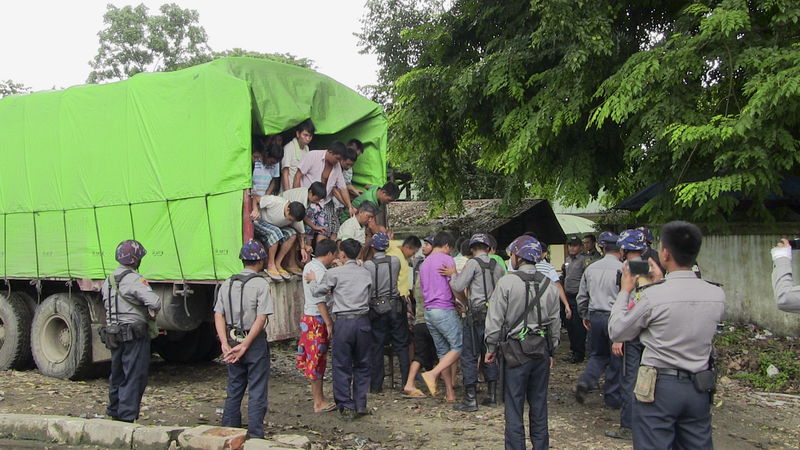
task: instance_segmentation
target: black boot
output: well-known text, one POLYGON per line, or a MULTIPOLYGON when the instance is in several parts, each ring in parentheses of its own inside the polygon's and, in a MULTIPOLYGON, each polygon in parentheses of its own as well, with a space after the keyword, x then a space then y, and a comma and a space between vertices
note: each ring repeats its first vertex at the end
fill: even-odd
POLYGON ((497 407, 496 393, 497 394, 497 381, 489 381, 487 388, 487 395, 480 404, 488 407, 497 407))
POLYGON ((455 405, 453 409, 457 411, 466 412, 474 412, 478 410, 476 395, 476 389, 475 385, 473 385, 464 387, 464 398, 462 403, 455 405))

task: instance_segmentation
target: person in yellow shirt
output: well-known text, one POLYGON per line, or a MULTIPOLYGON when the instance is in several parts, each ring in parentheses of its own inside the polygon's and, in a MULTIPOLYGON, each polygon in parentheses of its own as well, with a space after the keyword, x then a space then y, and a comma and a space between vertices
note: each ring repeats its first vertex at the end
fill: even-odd
MULTIPOLYGON (((420 239, 416 236, 409 236, 401 243, 398 241, 392 241, 386 253, 387 256, 396 256, 400 262, 400 268, 397 287, 400 295, 405 303, 409 329, 410 333, 413 333, 413 327, 416 320, 416 302, 413 295, 412 286, 411 268, 408 262, 409 259, 418 252, 422 245, 420 239)), ((413 338, 409 337, 409 351, 413 358, 413 338)))

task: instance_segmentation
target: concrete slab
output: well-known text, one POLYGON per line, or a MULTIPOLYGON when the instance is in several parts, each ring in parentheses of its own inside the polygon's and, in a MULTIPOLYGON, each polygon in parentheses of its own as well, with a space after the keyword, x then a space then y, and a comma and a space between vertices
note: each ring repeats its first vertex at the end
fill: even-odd
POLYGON ((0 436, 12 437, 18 439, 48 441, 48 421, 58 416, 53 416, 26 414, 0 414, 0 436))
POLYGON ((133 434, 136 429, 141 427, 140 425, 123 422, 104 419, 91 419, 86 421, 83 436, 82 443, 87 444, 105 447, 116 447, 131 448, 133 434))
POLYGON ((238 428, 221 427, 206 425, 185 429, 179 436, 178 443, 181 449, 204 450, 225 450, 229 449, 234 450, 242 449, 246 438, 246 430, 238 428))
POLYGON ((85 419, 70 417, 54 417, 48 421, 47 430, 47 434, 50 441, 56 442, 61 444, 74 445, 80 444, 83 439, 85 424, 87 420, 85 419))
POLYGON ((183 427, 153 426, 142 426, 134 430, 132 440, 132 446, 134 449, 155 450, 160 450, 169 449, 171 444, 177 442, 179 435, 187 428, 183 427))
POLYGON ((273 440, 257 439, 248 439, 244 445, 243 450, 293 450, 295 447, 289 447, 282 444, 278 442, 273 440))
POLYGON ((271 439, 278 442, 284 446, 297 449, 297 448, 306 449, 310 447, 310 440, 306 436, 294 434, 283 434, 279 435, 274 435, 271 439))

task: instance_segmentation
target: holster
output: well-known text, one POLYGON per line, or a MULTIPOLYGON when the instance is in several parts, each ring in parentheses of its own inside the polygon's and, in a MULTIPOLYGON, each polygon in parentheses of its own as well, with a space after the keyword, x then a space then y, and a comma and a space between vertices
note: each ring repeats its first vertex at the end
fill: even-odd
POLYGON ((713 395, 716 389, 716 371, 712 369, 695 373, 692 379, 695 388, 698 392, 705 393, 709 393, 713 395))
POLYGON ((248 333, 248 332, 236 326, 226 325, 226 336, 228 344, 232 348, 238 345, 244 341, 248 333))

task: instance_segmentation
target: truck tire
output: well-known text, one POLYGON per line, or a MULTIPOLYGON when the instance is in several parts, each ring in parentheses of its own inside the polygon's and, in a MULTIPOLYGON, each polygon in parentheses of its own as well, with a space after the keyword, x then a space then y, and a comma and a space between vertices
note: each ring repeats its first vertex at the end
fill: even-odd
POLYGON ((222 353, 219 341, 217 337, 214 324, 210 322, 203 322, 198 329, 199 335, 195 361, 211 361, 217 358, 222 353))
POLYGON ((169 362, 186 363, 195 361, 197 351, 199 342, 199 334, 197 329, 185 332, 170 332, 166 335, 158 337, 154 343, 154 349, 164 360, 169 362))
POLYGON ((42 374, 53 377, 74 380, 83 378, 91 374, 92 366, 91 331, 91 319, 89 309, 83 296, 58 293, 48 297, 39 305, 34 316, 31 334, 31 348, 36 365, 42 374))
POLYGON ((13 292, 9 297, 0 294, 0 370, 25 369, 30 367, 32 359, 30 341, 30 336, 32 317, 32 312, 24 299, 13 292))

